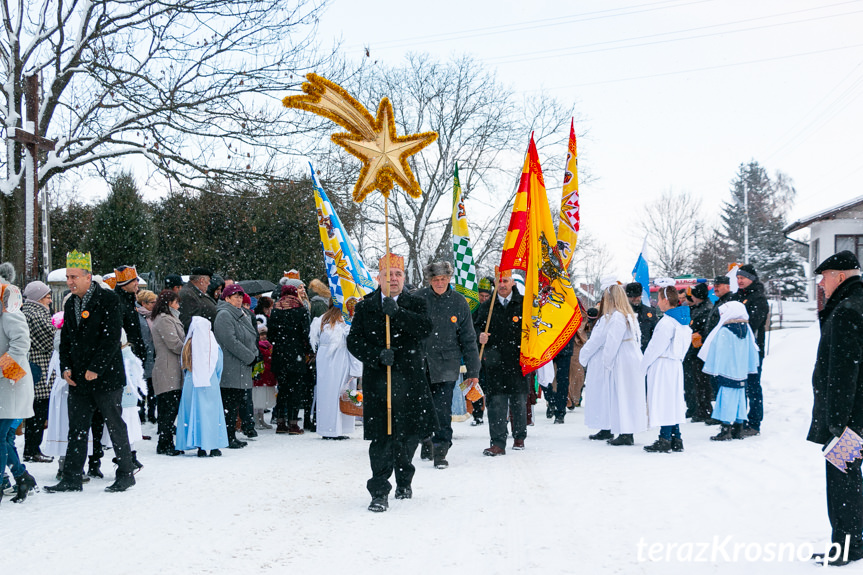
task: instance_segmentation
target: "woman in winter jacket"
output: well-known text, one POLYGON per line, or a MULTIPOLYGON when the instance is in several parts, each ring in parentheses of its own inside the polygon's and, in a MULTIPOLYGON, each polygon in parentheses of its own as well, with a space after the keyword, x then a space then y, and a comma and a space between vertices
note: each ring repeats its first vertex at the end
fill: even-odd
POLYGON ((179 455, 183 452, 175 449, 174 435, 176 431, 174 424, 177 417, 183 386, 183 377, 180 358, 185 338, 185 334, 179 314, 179 297, 171 290, 164 290, 159 295, 151 313, 152 325, 152 340, 156 355, 152 373, 152 385, 159 403, 158 416, 159 439, 157 446, 157 453, 172 456, 179 455))
POLYGON ((156 421, 156 404, 152 378, 155 354, 152 331, 153 320, 151 316, 157 300, 157 295, 149 290, 139 290, 136 297, 137 301, 136 311, 139 315, 141 334, 146 350, 146 355, 143 362, 144 377, 147 383, 148 390, 145 402, 146 406, 142 402, 140 412, 142 424, 147 417, 151 423, 156 421))
POLYGON ((647 377, 647 400, 650 427, 660 427, 660 436, 654 444, 643 447, 646 452, 683 452, 683 444, 679 424, 685 421, 686 407, 683 392, 683 367, 682 363, 691 342, 692 331, 689 325, 690 321, 689 308, 685 306, 680 306, 680 297, 674 285, 661 287, 658 293, 658 307, 664 314, 655 327, 652 337, 645 350, 642 365, 647 377))
POLYGON ((284 285, 281 290, 281 296, 271 313, 268 325, 268 337, 273 346, 272 369, 278 381, 278 392, 275 412, 278 422, 277 433, 302 434, 303 430, 298 425, 298 414, 304 395, 304 378, 308 371, 307 359, 312 353, 309 337, 309 315, 298 294, 298 289, 291 285, 284 285))
POLYGON ((243 288, 237 284, 231 284, 223 289, 224 299, 217 304, 217 313, 213 326, 213 333, 223 352, 223 368, 220 385, 225 413, 225 418, 229 442, 228 448, 235 449, 244 447, 247 443, 236 439, 235 423, 240 409, 245 404, 245 391, 253 388, 252 369, 257 360, 258 354, 257 342, 258 338, 257 332, 242 306, 244 293, 243 288))

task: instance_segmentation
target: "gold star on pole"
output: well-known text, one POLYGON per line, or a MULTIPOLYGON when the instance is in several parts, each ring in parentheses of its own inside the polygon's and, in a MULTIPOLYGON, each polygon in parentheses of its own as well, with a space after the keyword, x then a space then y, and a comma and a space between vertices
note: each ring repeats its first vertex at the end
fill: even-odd
POLYGON ((326 117, 347 129, 348 133, 338 133, 331 136, 332 141, 363 162, 363 166, 353 192, 355 202, 362 202, 368 194, 377 189, 387 198, 395 183, 415 199, 421 196, 421 189, 406 159, 435 141, 437 137, 436 132, 426 132, 404 136, 397 136, 392 106, 388 98, 383 98, 378 106, 376 119, 372 117, 366 108, 351 96, 340 86, 316 74, 309 74, 302 88, 304 95, 286 97, 283 101, 284 107, 302 109, 326 117))

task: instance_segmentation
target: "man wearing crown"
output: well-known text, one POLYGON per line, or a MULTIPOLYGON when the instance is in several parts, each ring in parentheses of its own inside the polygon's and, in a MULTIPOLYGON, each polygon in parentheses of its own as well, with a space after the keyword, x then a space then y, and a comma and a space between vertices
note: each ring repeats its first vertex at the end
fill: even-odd
POLYGON ((122 418, 121 400, 126 379, 121 350, 122 313, 118 297, 113 291, 104 289, 92 280, 91 255, 73 251, 67 255, 67 285, 72 293, 64 307, 64 323, 61 331, 59 352, 61 372, 69 387, 68 409, 69 421, 68 444, 62 479, 57 485, 45 487, 46 492, 82 491, 83 466, 86 458, 88 433, 95 411, 99 410, 103 414, 118 462, 118 467, 115 482, 105 489, 110 492, 124 491, 135 484, 132 455, 125 423, 122 418))
POLYGON ((363 363, 364 439, 371 440, 369 454, 372 476, 366 484, 372 498, 369 511, 382 512, 388 510, 388 495, 392 488, 389 478, 395 472, 396 484, 395 498, 404 500, 412 497, 411 483, 415 470, 412 460, 421 437, 428 437, 437 428, 437 420, 425 369, 422 342, 432 331, 432 323, 427 314, 426 301, 405 291, 404 257, 389 254, 380 260, 378 281, 381 286, 362 300, 356 307, 347 343, 348 350, 363 363), (387 389, 388 366, 391 373, 392 430, 388 430, 387 389), (390 324, 390 346, 386 340, 386 317, 390 324))

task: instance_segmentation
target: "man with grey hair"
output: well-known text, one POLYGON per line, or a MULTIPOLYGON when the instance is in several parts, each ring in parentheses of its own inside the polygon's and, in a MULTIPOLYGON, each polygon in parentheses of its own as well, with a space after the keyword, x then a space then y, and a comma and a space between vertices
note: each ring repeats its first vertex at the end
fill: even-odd
POLYGON ((423 341, 427 371, 436 412, 440 427, 432 436, 434 466, 440 470, 448 467, 446 456, 452 444, 452 411, 453 393, 463 359, 466 369, 464 376, 466 384, 478 382, 480 365, 472 315, 467 300, 450 286, 454 268, 448 261, 430 262, 424 269, 424 279, 430 285, 419 290, 415 295, 426 301, 428 315, 433 325, 432 334, 423 341))
POLYGON ((201 267, 192 268, 189 281, 179 290, 180 306, 179 311, 184 330, 188 333, 192 317, 197 316, 203 317, 212 323, 216 315, 216 300, 206 293, 213 274, 211 270, 201 267))

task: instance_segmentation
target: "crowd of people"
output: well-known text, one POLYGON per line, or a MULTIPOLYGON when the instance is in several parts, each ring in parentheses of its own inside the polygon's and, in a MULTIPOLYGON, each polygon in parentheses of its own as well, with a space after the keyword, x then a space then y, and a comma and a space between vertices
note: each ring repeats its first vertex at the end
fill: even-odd
MULTIPOLYGON (((605 440, 611 446, 633 446, 635 434, 657 427, 658 439, 642 448, 651 453, 683 452, 682 422, 719 426, 714 442, 760 436, 764 395, 760 383, 769 308, 764 287, 752 265, 737 266, 714 280, 712 295, 706 281, 678 291, 673 279, 656 279, 656 308, 647 302, 645 285, 604 280, 598 306, 581 309, 585 321, 552 363, 526 376, 519 365, 523 300, 511 271, 479 281, 479 305, 472 313, 467 301, 452 285, 453 268, 448 262, 433 262, 424 267, 424 288, 406 286, 403 257, 388 253, 379 264, 378 287, 348 312, 333 303, 328 287, 317 279, 310 281, 311 299, 297 271, 286 272, 273 292, 253 298, 237 283, 198 266, 185 283, 180 275, 168 275, 161 293, 140 289, 136 268, 122 265, 107 277, 93 276, 90 254, 68 253, 63 311, 51 315, 52 291, 46 284, 34 280, 18 293, 11 265, 0 265, 0 369, 0 464, 13 502, 24 501, 37 484, 24 464, 58 462, 58 483, 44 488, 49 493, 78 491, 93 477, 102 478, 101 461, 109 445, 118 470, 107 491, 126 491, 142 466, 134 446, 144 439, 141 423, 158 423, 157 454, 175 457, 195 449, 198 457, 220 457, 223 449, 241 450, 260 429, 293 436, 316 430, 323 439, 345 439, 354 431, 355 417, 339 407, 349 397, 362 406, 363 436, 369 443, 371 512, 387 511, 394 473, 396 499, 411 499, 415 451, 422 444, 421 458, 444 470, 453 444, 453 404, 471 410, 475 427, 488 423, 489 443, 485 456, 505 456, 510 434, 512 450, 523 450, 538 395, 546 395, 546 416, 563 425, 567 412, 583 405, 590 440, 605 440), (18 456, 14 434, 24 428, 23 462, 18 456), (465 401, 471 391, 483 393, 481 400, 465 401), (15 484, 5 478, 8 466, 15 484)), ((827 403, 836 376, 823 374, 832 350, 820 350, 816 367, 812 441, 824 442, 863 419, 849 381, 843 390, 850 407, 827 403)), ((858 460, 853 484, 828 470, 828 490, 835 541, 851 532, 853 559, 863 557, 863 501, 858 460)), ((853 302, 859 290, 859 262, 851 252, 832 256, 821 267, 826 292, 853 302), (835 287, 825 279, 839 277, 835 287)), ((838 304, 831 297, 820 319, 827 326, 838 304)))

